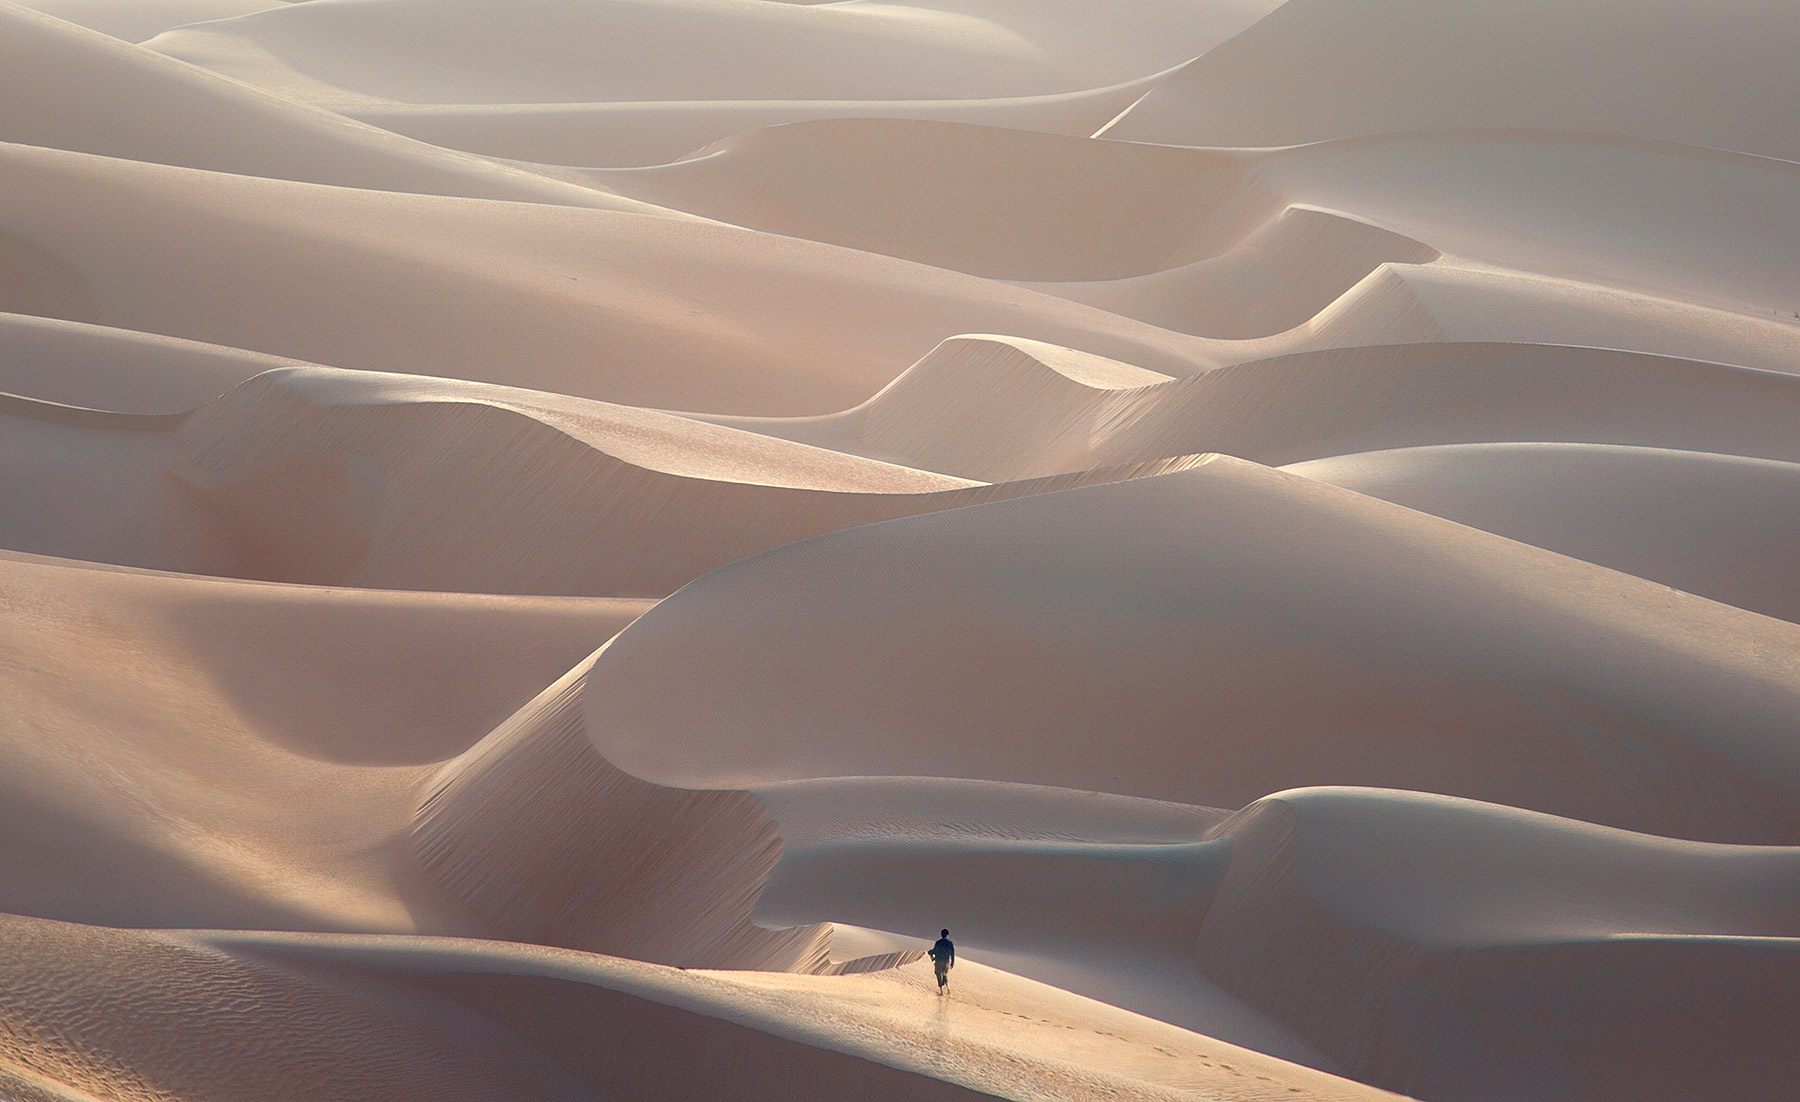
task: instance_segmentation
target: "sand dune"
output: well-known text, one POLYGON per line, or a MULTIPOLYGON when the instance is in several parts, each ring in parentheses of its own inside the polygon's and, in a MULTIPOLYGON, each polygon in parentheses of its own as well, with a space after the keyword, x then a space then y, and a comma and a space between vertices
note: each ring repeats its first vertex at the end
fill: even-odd
POLYGON ((411 833, 422 864, 447 891, 481 916, 494 934, 512 940, 559 945, 676 965, 815 971, 824 964, 831 944, 828 926, 764 930, 750 918, 765 878, 781 850, 774 822, 751 794, 736 791, 688 792, 648 784, 616 769, 589 740, 585 718, 588 663, 578 666, 464 755, 446 765, 423 789, 411 833))
POLYGON ((661 597, 714 567, 795 539, 871 521, 1192 466, 1194 456, 995 485, 920 471, 647 410, 478 384, 310 367, 271 369, 185 416, 113 414, 15 398, 0 407, 0 441, 13 489, 0 506, 7 544, 17 550, 133 566, 276 581, 466 592, 661 597), (61 505, 71 494, 108 507, 74 514, 61 505), (513 536, 535 533, 526 547, 513 536))
POLYGON ((1780 1031, 1761 1026, 1723 1037, 1716 1024, 1729 1005, 1755 1004, 1779 1021, 1791 1014, 1796 849, 1682 843, 1462 800, 1372 789, 1304 789, 1261 799, 1193 843, 1132 846, 1035 842, 822 841, 782 860, 769 887, 788 913, 856 910, 883 924, 918 921, 919 895, 949 884, 970 909, 955 918, 985 953, 1034 967, 1024 948, 1067 961, 1073 945, 1108 942, 1107 970, 1139 999, 1159 985, 1185 990, 1221 983, 1323 1048, 1319 1055, 1217 996, 1205 1008, 1161 1006, 1159 1012, 1196 1015, 1209 1033, 1253 1036, 1258 1047, 1428 1097, 1690 1097, 1721 1081, 1748 1097, 1778 1097, 1786 1077, 1772 1057, 1786 1046, 1780 1031), (1611 1009, 1566 1002, 1568 978, 1611 1009), (1085 896, 1099 904, 1072 912, 1063 901, 1085 896))
POLYGON ((0 280, 0 305, 32 313, 47 268, 94 304, 81 319, 344 367, 461 377, 644 405, 761 414, 822 413, 861 401, 948 335, 998 327, 1155 365, 1185 365, 1192 339, 1058 299, 907 263, 670 217, 338 189, 184 170, 13 146, 0 148, 0 174, 10 197, 0 228, 29 245, 0 252, 0 273, 28 265, 25 278, 0 280), (263 260, 271 252, 292 260, 276 267, 263 260))
POLYGON ((906 776, 928 760, 938 775, 1046 784, 1229 808, 1326 776, 1465 796, 1680 837, 1784 843, 1795 838, 1795 764, 1783 732, 1795 687, 1786 654, 1797 628, 1317 483, 1224 457, 1187 472, 958 510, 835 533, 722 568, 662 603, 609 645, 588 680, 605 709, 588 716, 598 746, 620 768, 658 783, 713 787, 827 776, 906 776), (753 636, 782 643, 746 651, 733 641, 753 636), (861 741, 830 737, 853 726, 873 733, 861 741))
MULTIPOLYGON (((0 64, 8 73, 9 93, 0 104, 0 140, 148 162, 349 187, 596 206, 618 205, 591 191, 408 139, 267 94, 104 34, 0 0, 0 64)), ((150 14, 133 9, 128 14, 134 21, 150 14)))
POLYGON ((1692 1098, 1723 1090, 1738 1098, 1777 1098, 1787 1089, 1779 1026, 1794 1017, 1795 849, 1705 846, 1589 827, 1523 812, 1411 794, 1315 789, 1262 800, 1219 829, 1232 839, 1232 859, 1209 909, 1197 944, 1206 972, 1276 1013, 1349 1064, 1355 1076, 1427 1098, 1579 1097, 1629 1099, 1692 1098))
POLYGON ((282 0, 31 0, 25 7, 132 42, 141 42, 166 30, 187 24, 242 15, 272 7, 282 0))
POLYGON ((1303 207, 1289 207, 1229 249, 1209 258, 1136 278, 1044 285, 1040 289, 1183 332, 1229 340, 1270 337, 1304 326, 1385 264, 1417 265, 1438 259, 1438 252, 1411 239, 1345 217, 1303 207))
POLYGON ((770 128, 731 139, 668 166, 593 174, 596 180, 625 194, 758 229, 886 254, 988 277, 1019 280, 1112 279, 1158 271, 1225 246, 1259 196, 1246 196, 1245 158, 1237 154, 1103 142, 989 127, 903 120, 825 120, 770 128), (1037 182, 1041 186, 995 189, 994 178, 1037 182))
POLYGON ((1712 454, 1599 445, 1526 443, 1454 445, 1346 455, 1294 465, 1288 470, 1767 615, 1800 622, 1791 555, 1797 536, 1788 527, 1800 513, 1800 467, 1787 463, 1712 454))
POLYGON ((1787 6, 1765 0, 1736 0, 1720 5, 1660 3, 1650 10, 1628 0, 1523 0, 1503 5, 1440 5, 1418 0, 1290 0, 1248 31, 1217 49, 1147 96, 1107 132, 1110 138, 1189 145, 1277 146, 1359 135, 1464 127, 1572 131, 1662 140, 1800 160, 1800 125, 1774 90, 1782 84, 1791 54, 1800 46, 1800 21, 1787 6))
POLYGON ((104 924, 134 926, 262 926, 270 928, 470 931, 465 919, 418 871, 405 839, 412 792, 436 763, 473 745, 522 702, 641 612, 647 603, 391 593, 252 584, 92 567, 0 552, 8 611, 0 673, 8 706, 0 911, 104 924), (450 687, 436 683, 445 668, 464 670, 450 687))
POLYGON ((1111 121, 1171 71, 1242 30, 1275 6, 1274 0, 1229 0, 1200 9, 1168 0, 1135 0, 1102 13, 1075 3, 1024 5, 973 1, 902 6, 859 2, 809 5, 717 0, 591 4, 536 0, 504 18, 484 4, 383 0, 318 8, 284 7, 158 36, 151 47, 292 99, 315 104, 441 145, 527 160, 576 165, 657 164, 754 127, 819 118, 882 117, 943 119, 1087 136, 1111 121))
MULTIPOLYGON (((1316 347, 1348 347, 1371 343, 1409 343, 1431 340, 1562 345, 1624 350, 1792 373, 1800 354, 1800 319, 1771 312, 1742 312, 1564 278, 1451 261, 1388 267, 1356 286, 1313 318, 1307 328, 1316 347)), ((1258 342, 1246 342, 1246 352, 1258 342)))
POLYGON ((590 170, 662 166, 722 141, 763 128, 823 119, 868 118, 922 119, 1084 137, 1105 126, 1170 74, 1163 72, 1117 84, 1062 93, 958 99, 778 100, 620 101, 536 104, 420 105, 382 102, 357 105, 354 118, 440 146, 533 163, 535 170, 558 174, 549 166, 573 166, 571 180, 593 179, 590 170))
POLYGON ((0 314, 0 328, 9 354, 0 363, 0 393, 68 406, 135 415, 166 416, 186 413, 257 374, 296 363, 289 359, 147 333, 25 314, 0 314))
POLYGON ((1450 255, 1494 265, 1645 292, 1756 316, 1795 319, 1794 284, 1787 258, 1800 231, 1794 196, 1800 189, 1800 167, 1790 161, 1642 140, 1573 134, 1458 130, 1331 141, 1267 154, 1256 173, 1257 184, 1328 210, 1349 212, 1450 255), (1695 205, 1696 194, 1706 194, 1717 202, 1695 205))
POLYGON ((1800 396, 1793 375, 1603 349, 1445 342, 1338 349, 1279 356, 1175 380, 1081 354, 1001 337, 965 337, 946 342, 867 402, 837 415, 799 419, 711 419, 730 425, 963 477, 997 481, 1144 461, 1160 456, 1221 452, 1272 464, 1399 447, 1504 441, 1624 444, 1792 461, 1798 456, 1789 431, 1800 396))
POLYGON ((1423 1098, 1424 1102, 1783 1102, 1793 1093, 1800 950, 1800 529, 1800 134, 1789 75, 1800 19, 1774 0, 1120 0, 0 0, 0 1096, 33 1102, 462 1099, 1222 1100, 1423 1098), (944 992, 923 953, 946 926, 959 949, 944 992))
POLYGON ((1443 339, 1582 344, 1788 370, 1800 350, 1800 322, 1786 258, 1799 238, 1791 163, 1677 146, 1602 138, 1478 131, 1380 136, 1281 150, 1183 149, 923 121, 847 119, 779 127, 732 139, 670 166, 590 174, 610 189, 739 224, 1007 280, 1202 338, 1203 360, 1229 364, 1294 351, 1443 339), (1684 198, 1702 189, 1721 203, 1700 215, 1684 198), (1673 264, 1660 242, 1687 243, 1673 264), (998 178, 1017 182, 1011 189, 975 185, 998 178))
POLYGON ((359 975, 456 1009, 458 1004, 508 1028, 603 1097, 622 1089, 673 1098, 715 1097, 720 1079, 742 1076, 751 1097, 790 1097, 794 1090, 829 1097, 923 1098, 1000 1097, 1024 1099, 1182 1098, 1205 1093, 1349 1100, 1394 1097, 1378 1090, 1330 1077, 973 964, 963 984, 968 997, 938 1014, 921 965, 839 977, 672 969, 586 954, 465 940, 196 932, 181 939, 291 969, 354 968, 359 975), (645 1063, 637 1055, 672 1050, 670 1060, 645 1063))

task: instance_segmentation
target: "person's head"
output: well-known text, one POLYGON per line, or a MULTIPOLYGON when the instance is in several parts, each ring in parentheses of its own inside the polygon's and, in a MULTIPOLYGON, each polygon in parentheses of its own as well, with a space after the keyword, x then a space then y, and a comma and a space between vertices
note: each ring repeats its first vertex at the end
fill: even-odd
POLYGON ((943 929, 941 932, 941 937, 948 938, 950 933, 949 929, 943 929))

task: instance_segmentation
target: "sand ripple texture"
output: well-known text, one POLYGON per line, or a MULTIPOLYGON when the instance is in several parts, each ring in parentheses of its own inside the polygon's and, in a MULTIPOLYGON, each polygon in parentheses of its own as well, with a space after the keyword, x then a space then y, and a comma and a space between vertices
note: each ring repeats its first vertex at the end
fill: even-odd
POLYGON ((351 1102, 572 1099, 1593 1102, 1788 1102, 1800 1091, 1800 123, 1800 5, 1763 0, 0 0, 0 1098, 22 1102, 351 1102), (947 998, 921 952, 947 926, 960 949, 947 998))

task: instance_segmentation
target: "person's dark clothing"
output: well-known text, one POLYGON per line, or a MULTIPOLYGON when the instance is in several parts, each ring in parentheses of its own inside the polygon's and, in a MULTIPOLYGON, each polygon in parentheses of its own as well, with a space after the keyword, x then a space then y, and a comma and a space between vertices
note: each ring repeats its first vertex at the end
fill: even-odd
POLYGON ((935 943, 929 954, 934 962, 938 983, 940 987, 947 985, 947 972, 954 963, 955 952, 953 943, 946 937, 942 937, 935 943))

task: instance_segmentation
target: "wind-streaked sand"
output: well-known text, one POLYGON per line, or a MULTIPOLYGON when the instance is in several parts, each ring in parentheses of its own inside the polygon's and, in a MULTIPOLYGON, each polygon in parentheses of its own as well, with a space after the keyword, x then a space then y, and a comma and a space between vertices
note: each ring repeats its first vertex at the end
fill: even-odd
POLYGON ((1429 1102, 1776 1102, 1800 1077, 1800 138, 1791 73, 1800 20, 1779 0, 899 0, 32 0, 0 0, 0 1097, 28 1102, 460 1099, 1425 1099, 1429 1102), (941 997, 922 952, 947 925, 960 958, 941 997))

